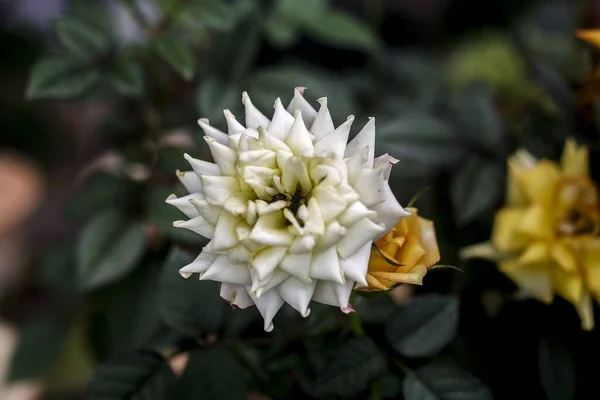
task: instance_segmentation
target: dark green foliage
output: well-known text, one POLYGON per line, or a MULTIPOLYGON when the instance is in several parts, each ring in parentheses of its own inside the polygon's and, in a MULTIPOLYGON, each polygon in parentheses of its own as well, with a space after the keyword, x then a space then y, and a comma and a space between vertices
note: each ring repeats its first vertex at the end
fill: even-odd
POLYGON ((398 308, 390 315, 386 324, 386 336, 394 348, 403 355, 409 357, 428 357, 437 353, 454 339, 458 325, 459 311, 458 298, 446 296, 429 295, 411 300, 408 304, 398 308))
POLYGON ((41 315, 37 316, 32 316, 22 327, 21 335, 10 365, 10 373, 8 377, 9 381, 14 381, 35 378, 47 373, 54 365, 66 338, 68 326, 68 320, 64 320, 60 316, 52 315, 41 315))
POLYGON ((225 314, 225 308, 229 306, 219 295, 219 283, 212 281, 198 281, 196 276, 185 279, 179 275, 178 269, 192 262, 194 258, 176 248, 170 252, 163 267, 158 289, 159 311, 164 321, 174 329, 183 334, 192 337, 202 333, 214 333, 221 327, 225 314))
POLYGON ((90 400, 99 399, 122 399, 143 400, 166 399, 172 391, 176 381, 176 377, 162 357, 158 354, 147 352, 138 352, 124 355, 107 364, 99 366, 96 374, 87 387, 85 398, 90 400))

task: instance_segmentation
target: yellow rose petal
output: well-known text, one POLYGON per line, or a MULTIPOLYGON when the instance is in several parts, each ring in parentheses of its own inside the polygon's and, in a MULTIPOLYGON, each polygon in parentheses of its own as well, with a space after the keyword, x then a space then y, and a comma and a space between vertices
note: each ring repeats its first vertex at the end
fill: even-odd
POLYGON ((427 268, 423 265, 419 265, 414 268, 410 272, 406 273, 400 272, 393 273, 377 272, 373 272, 372 275, 377 278, 385 279, 393 282, 400 283, 414 284, 418 285, 422 285, 422 280, 427 272, 427 268))
POLYGON ((491 239, 494 246, 501 252, 510 252, 519 250, 523 248, 527 245, 529 240, 516 232, 516 228, 522 219, 524 213, 522 209, 514 208, 506 208, 499 211, 496 215, 491 239))
POLYGON ((589 331, 593 330, 594 326, 593 307, 592 299, 590 295, 586 291, 583 295, 580 301, 576 306, 576 310, 581 320, 581 326, 583 330, 589 331))
POLYGON ((506 202, 508 206, 523 206, 527 204, 527 194, 524 188, 524 183, 523 176, 526 171, 534 167, 536 165, 531 163, 526 163, 520 158, 513 156, 509 158, 508 165, 508 172, 506 196, 506 202))
POLYGON ((529 199, 536 204, 540 204, 545 207, 551 207, 557 184, 560 178, 560 172, 553 162, 546 160, 541 160, 536 167, 523 173, 523 187, 526 192, 529 199))
POLYGON ((404 245, 398 251, 396 255, 396 259, 398 260, 398 263, 403 265, 403 267, 399 267, 405 272, 406 272, 413 268, 417 264, 421 257, 425 256, 425 251, 421 245, 419 238, 414 236, 410 234, 407 239, 404 245))
POLYGON ((577 260, 575 255, 573 251, 566 240, 556 242, 552 245, 550 250, 552 258, 557 264, 567 272, 576 272, 577 266, 577 260))
POLYGON ((392 240, 387 241, 383 246, 378 246, 379 249, 387 254, 391 255, 395 255, 399 247, 397 242, 392 239, 392 240))
POLYGON ((409 217, 404 217, 398 223, 395 228, 394 236, 405 236, 408 234, 409 230, 407 219, 409 217))
POLYGON ((552 281, 549 268, 537 265, 535 266, 524 266, 513 260, 500 262, 499 269, 515 282, 521 288, 525 290, 532 296, 538 300, 547 304, 551 303, 553 299, 552 281))
POLYGON ((566 300, 575 306, 576 306, 580 303, 583 292, 583 278, 577 273, 569 273, 555 267, 552 271, 552 279, 553 285, 557 293, 566 300))
POLYGON ((547 239, 552 239, 554 235, 553 224, 553 219, 549 209, 545 208, 540 205, 536 205, 527 209, 526 211, 521 214, 521 219, 517 222, 518 226, 514 233, 519 233, 529 238, 539 240, 547 239))
POLYGON ((368 284, 370 288, 378 290, 385 290, 389 287, 385 285, 381 282, 375 277, 372 274, 368 273, 366 279, 368 284))
POLYGON ((501 252, 490 242, 484 242, 465 247, 460 250, 459 257, 464 260, 478 258, 497 262, 505 259, 507 255, 501 252))
POLYGON ((587 279, 587 285, 594 294, 598 302, 600 302, 600 238, 594 238, 590 237, 585 243, 583 252, 582 263, 587 279))
POLYGON ((569 177, 585 177, 589 176, 589 154, 587 148, 584 146, 578 146, 576 142, 572 139, 568 139, 566 142, 561 159, 561 166, 565 175, 569 177))
MULTIPOLYGON (((395 271, 396 267, 378 254, 375 250, 371 250, 371 253, 369 261, 368 270, 369 272, 374 271, 392 272, 395 271)), ((400 263, 392 256, 380 250, 382 254, 384 254, 389 260, 398 264, 400 263)))
POLYGON ((524 265, 531 265, 542 264, 549 265, 550 260, 551 262, 549 247, 545 242, 536 242, 526 248, 525 250, 518 259, 517 262, 524 265))
POLYGON ((419 216, 419 221, 421 225, 421 244, 425 251, 425 253, 422 258, 421 261, 426 267, 430 267, 439 262, 440 258, 440 254, 434 227, 433 221, 420 217, 419 216))

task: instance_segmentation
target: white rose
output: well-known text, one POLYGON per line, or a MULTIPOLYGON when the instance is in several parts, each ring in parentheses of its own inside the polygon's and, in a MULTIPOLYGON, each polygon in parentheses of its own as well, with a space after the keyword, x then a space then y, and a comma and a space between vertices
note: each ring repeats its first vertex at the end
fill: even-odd
POLYGON ((375 122, 372 118, 351 142, 347 143, 353 116, 335 129, 324 97, 318 112, 302 97, 303 88, 297 88, 286 111, 279 98, 275 101, 273 118, 269 120, 252 103, 245 91, 242 96, 246 116, 245 127, 227 110, 223 111, 229 128, 227 134, 209 125, 209 120, 199 120, 215 164, 186 156, 194 171, 178 172, 179 178, 190 194, 180 198, 171 195, 166 202, 177 207, 191 219, 184 221, 175 221, 174 226, 188 229, 211 240, 195 261, 179 270, 184 278, 199 272, 201 280, 221 281, 221 296, 241 309, 256 304, 263 318, 265 331, 273 330, 272 319, 285 301, 306 317, 310 312, 310 300, 340 307, 345 314, 352 311, 349 299, 353 287, 367 286, 366 277, 372 242, 393 228, 400 219, 408 214, 396 200, 388 184, 391 168, 397 161, 388 154, 374 158, 375 122))

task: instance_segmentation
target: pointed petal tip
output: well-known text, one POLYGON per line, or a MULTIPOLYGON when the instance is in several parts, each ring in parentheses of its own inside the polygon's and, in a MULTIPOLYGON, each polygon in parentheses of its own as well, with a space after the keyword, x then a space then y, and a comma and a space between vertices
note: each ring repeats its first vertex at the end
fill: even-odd
POLYGON ((300 93, 298 94, 303 95, 305 90, 308 88, 306 87, 300 86, 296 86, 298 87, 295 87, 294 91, 300 93))
POLYGON ((308 307, 305 311, 300 313, 300 314, 303 318, 307 318, 311 313, 311 309, 309 308, 308 307))
POLYGON ((350 303, 346 307, 342 307, 339 309, 343 312, 341 313, 347 314, 354 313, 355 311, 355 310, 350 303))
POLYGON ((171 194, 166 198, 165 202, 169 204, 170 204, 169 202, 173 200, 176 200, 178 198, 175 194, 171 194))
POLYGON ((247 92, 245 91, 243 91, 242 94, 242 104, 244 104, 245 105, 247 100, 249 99, 249 96, 247 92))
POLYGON ((179 274, 185 279, 187 279, 193 274, 190 272, 184 271, 185 267, 179 270, 179 274))
POLYGON ((327 97, 322 97, 318 99, 317 98, 317 102, 323 106, 326 106, 327 104, 327 97))
POLYGON ((210 123, 208 118, 201 118, 197 120, 197 123, 202 127, 203 125, 210 126, 210 123))
POLYGON ((274 326, 274 325, 272 322, 270 323, 264 327, 265 332, 271 332, 273 330, 274 326))
POLYGON ((173 223, 173 227, 180 228, 178 227, 182 227, 181 225, 185 223, 185 221, 179 220, 178 221, 174 221, 173 223))

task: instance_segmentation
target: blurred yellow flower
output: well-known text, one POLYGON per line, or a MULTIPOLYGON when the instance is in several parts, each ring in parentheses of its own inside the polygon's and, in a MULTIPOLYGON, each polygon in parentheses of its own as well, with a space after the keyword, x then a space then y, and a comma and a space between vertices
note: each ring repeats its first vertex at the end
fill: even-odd
POLYGON ((581 39, 586 41, 599 48, 600 48, 600 29, 590 29, 588 30, 579 30, 576 32, 576 36, 581 39))
POLYGON ((568 140, 564 149, 560 165, 548 160, 538 160, 526 151, 520 150, 508 160, 509 172, 507 186, 506 204, 496 215, 491 241, 464 249, 462 255, 467 258, 487 258, 498 262, 499 269, 510 278, 524 291, 533 297, 547 304, 551 303, 556 293, 574 305, 579 313, 584 329, 592 329, 594 322, 592 312, 592 296, 600 302, 600 239, 597 235, 600 227, 600 213, 597 189, 589 174, 588 149, 580 147, 572 140, 568 140))
POLYGON ((404 217, 384 236, 375 242, 378 250, 372 249, 368 267, 367 280, 368 286, 357 290, 373 290, 377 291, 389 289, 399 283, 422 284, 422 280, 429 268, 439 261, 440 257, 433 221, 418 216, 417 208, 407 208, 411 215, 404 217))

